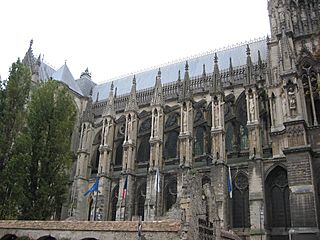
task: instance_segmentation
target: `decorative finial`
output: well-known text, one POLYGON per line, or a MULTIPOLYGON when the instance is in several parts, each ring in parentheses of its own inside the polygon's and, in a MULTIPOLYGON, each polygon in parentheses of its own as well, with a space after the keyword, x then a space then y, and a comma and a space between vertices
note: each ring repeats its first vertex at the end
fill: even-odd
POLYGON ((114 84, 112 80, 110 89, 112 92, 114 88, 114 84))
POLYGON ((65 66, 67 63, 67 59, 65 59, 65 66))
POLYGON ((229 61, 229 67, 231 70, 233 66, 232 65, 232 58, 230 56, 229 61))
POLYGON ((258 65, 261 66, 262 64, 262 62, 260 50, 258 50, 258 65))
POLYGON ((115 89, 114 97, 116 98, 117 96, 117 86, 115 89))
POLYGON ((248 43, 247 45, 246 52, 249 57, 250 54, 250 48, 248 43))
POLYGON ((31 39, 30 42, 29 48, 31 48, 33 44, 33 39, 31 39))
POLYGON ((178 81, 181 81, 181 73, 179 69, 178 74, 178 81))
POLYGON ((203 71, 202 75, 205 76, 206 74, 205 64, 203 64, 203 71))
POLYGON ((215 53, 214 56, 214 62, 215 64, 219 62, 218 61, 217 53, 215 53))
POLYGON ((89 73, 88 66, 85 70, 85 73, 89 73))
POLYGON ((132 84, 136 85, 136 76, 134 75, 133 79, 132 84))
POLYGON ((158 72, 158 76, 161 77, 161 71, 159 67, 158 72))
POLYGON ((188 71, 189 69, 189 65, 187 60, 185 66, 185 71, 188 71))

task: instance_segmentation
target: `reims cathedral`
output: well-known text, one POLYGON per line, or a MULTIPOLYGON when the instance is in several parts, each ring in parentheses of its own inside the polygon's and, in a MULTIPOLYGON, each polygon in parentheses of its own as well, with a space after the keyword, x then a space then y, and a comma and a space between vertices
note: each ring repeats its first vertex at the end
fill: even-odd
POLYGON ((74 162, 70 174, 69 198, 62 210, 63 219, 76 220, 117 221, 128 221, 140 219, 144 221, 175 219, 181 220, 182 230, 188 233, 205 226, 215 229, 215 235, 220 228, 233 233, 244 239, 319 239, 320 209, 320 0, 268 0, 271 36, 191 58, 101 84, 94 83, 87 68, 78 79, 74 79, 65 63, 58 71, 33 56, 32 43, 23 60, 32 69, 33 81, 38 82, 51 78, 66 84, 74 96, 78 116, 72 139, 74 162), (97 191, 84 195, 94 184, 98 183, 97 191))

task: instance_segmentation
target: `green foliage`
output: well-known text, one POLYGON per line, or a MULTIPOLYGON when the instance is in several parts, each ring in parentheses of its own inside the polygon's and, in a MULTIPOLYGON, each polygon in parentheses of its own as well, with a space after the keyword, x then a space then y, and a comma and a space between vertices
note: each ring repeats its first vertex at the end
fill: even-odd
POLYGON ((29 154, 30 158, 26 168, 26 179, 24 183, 24 194, 25 198, 21 205, 21 219, 40 219, 44 220, 50 218, 55 211, 61 206, 65 198, 66 189, 68 178, 67 171, 72 161, 72 155, 70 149, 72 132, 75 119, 75 108, 71 96, 65 87, 54 81, 49 81, 42 85, 33 92, 31 101, 29 107, 29 113, 27 121, 27 128, 23 135, 25 139, 29 139, 28 146, 30 146, 30 150, 29 154))
POLYGON ((14 153, 15 146, 19 145, 23 139, 18 140, 19 134, 25 124, 26 106, 29 94, 31 82, 31 74, 29 69, 21 63, 19 58, 17 62, 12 64, 8 81, 6 85, 0 82, 0 180, 0 219, 11 219, 16 217, 18 209, 18 202, 21 196, 21 189, 24 176, 24 165, 27 159, 21 156, 22 152, 16 155, 14 153))
POLYGON ((31 74, 29 69, 18 60, 10 69, 10 75, 6 85, 0 82, 0 197, 0 219, 36 219, 43 220, 51 218, 62 205, 65 199, 68 176, 68 169, 72 161, 71 147, 71 138, 75 117, 75 108, 72 97, 66 87, 55 81, 49 81, 33 88, 30 99, 31 83, 31 74))
POLYGON ((25 116, 26 104, 29 95, 31 83, 31 74, 29 69, 24 65, 23 65, 18 58, 17 63, 13 63, 11 68, 10 73, 6 87, 1 86, 0 91, 1 91, 0 98, 1 107, 0 108, 0 171, 4 168, 7 162, 10 158, 13 148, 14 143, 18 133, 22 127, 24 123, 23 122, 25 116))

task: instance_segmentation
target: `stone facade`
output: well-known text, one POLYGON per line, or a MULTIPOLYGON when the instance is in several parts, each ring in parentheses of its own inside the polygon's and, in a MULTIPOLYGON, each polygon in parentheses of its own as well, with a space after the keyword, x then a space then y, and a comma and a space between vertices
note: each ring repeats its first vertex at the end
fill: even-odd
MULTIPOLYGON (((319 0, 307 1, 268 0, 268 6, 272 36, 265 39, 266 56, 263 56, 263 48, 252 51, 255 42, 218 52, 212 58, 212 72, 207 73, 205 64, 201 75, 190 76, 193 59, 187 61, 183 72, 178 71, 176 80, 162 85, 162 69, 156 70, 154 88, 137 89, 137 78, 133 76, 131 91, 118 96, 112 82, 108 97, 99 100, 99 86, 91 84, 95 97, 91 93, 87 96, 75 93, 79 116, 74 135, 73 148, 77 154, 71 177, 70 196, 62 214, 66 218, 81 220, 141 220, 178 219, 182 224, 182 238, 194 240, 194 230, 199 231, 199 220, 212 225, 217 239, 225 232, 231 230, 244 239, 319 239, 319 227, 320 165, 319 161, 320 137, 320 4, 319 0), (95 176, 99 176, 99 192, 87 197, 82 194, 93 184, 95 176), (231 173, 232 199, 227 186, 229 168, 231 173), (226 62, 226 57, 230 67, 220 69, 220 62, 226 62), (239 60, 239 50, 246 55, 239 60), (240 65, 233 62, 245 62, 240 65), (226 56, 227 52, 235 55, 226 56)), ((115 81, 115 85, 130 83, 115 81)), ((33 71, 36 81, 37 72, 33 71)), ((26 58, 29 65, 31 60, 26 58)))

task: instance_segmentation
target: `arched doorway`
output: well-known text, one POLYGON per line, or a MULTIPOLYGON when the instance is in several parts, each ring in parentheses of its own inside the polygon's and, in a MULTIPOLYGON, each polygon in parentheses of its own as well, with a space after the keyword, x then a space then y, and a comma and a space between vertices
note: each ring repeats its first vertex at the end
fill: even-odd
POLYGON ((16 240, 17 238, 17 236, 12 234, 7 234, 3 236, 0 240, 16 240))
POLYGON ((46 235, 48 236, 43 236, 37 239, 40 240, 55 240, 57 239, 53 237, 50 235, 46 235))
POLYGON ((251 227, 250 226, 250 219, 249 198, 249 185, 248 178, 246 174, 242 172, 239 172, 235 177, 233 181, 233 188, 232 209, 232 222, 233 228, 242 228, 242 229, 251 227))
POLYGON ((289 194, 289 189, 288 185, 287 172, 284 168, 280 166, 276 166, 268 175, 266 181, 266 214, 267 212, 266 226, 270 231, 271 237, 276 238, 280 240, 284 240, 288 239, 288 231, 291 225, 290 211, 289 194))

